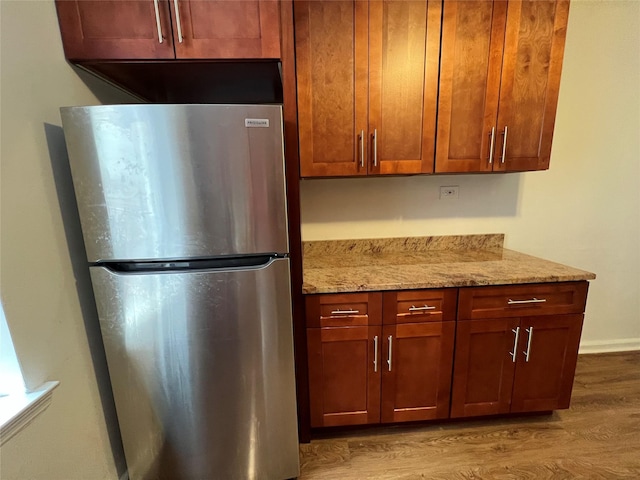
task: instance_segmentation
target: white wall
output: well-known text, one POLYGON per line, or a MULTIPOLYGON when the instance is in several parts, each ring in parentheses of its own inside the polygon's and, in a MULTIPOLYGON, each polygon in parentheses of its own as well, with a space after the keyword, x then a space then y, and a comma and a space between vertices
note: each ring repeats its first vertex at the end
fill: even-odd
POLYGON ((503 175, 419 176, 415 177, 307 180, 301 184, 303 240, 483 233, 506 233, 506 247, 595 272, 598 278, 591 283, 581 351, 640 347, 640 2, 633 0, 603 1, 575 0, 571 3, 564 64, 550 171, 503 175), (438 200, 439 185, 460 185, 460 200, 438 200))
MULTIPOLYGON (((47 380, 60 380, 60 385, 54 393, 51 406, 30 425, 2 447, 0 473, 2 479, 70 480, 117 479, 116 463, 121 466, 121 451, 116 443, 116 459, 112 451, 96 374, 105 376, 104 365, 98 351, 96 369, 88 346, 99 340, 94 329, 85 327, 83 316, 90 320, 93 306, 85 269, 79 268, 84 253, 73 214, 72 194, 65 176, 66 160, 58 110, 60 106, 99 103, 96 97, 64 60, 53 0, 43 1, 0 1, 1 60, 1 191, 0 202, 1 250, 0 291, 8 322, 28 386, 32 388, 47 380)), ((96 93, 103 99, 126 100, 108 88, 96 93)))

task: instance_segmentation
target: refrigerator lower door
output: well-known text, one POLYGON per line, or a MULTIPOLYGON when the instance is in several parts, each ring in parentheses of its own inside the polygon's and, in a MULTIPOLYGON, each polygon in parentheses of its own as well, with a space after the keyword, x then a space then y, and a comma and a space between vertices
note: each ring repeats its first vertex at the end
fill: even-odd
POLYGON ((183 272, 121 274, 96 265, 90 269, 122 437, 131 480, 285 479, 298 476, 299 469, 289 272, 289 259, 274 259, 264 267, 229 270, 198 270, 183 272))

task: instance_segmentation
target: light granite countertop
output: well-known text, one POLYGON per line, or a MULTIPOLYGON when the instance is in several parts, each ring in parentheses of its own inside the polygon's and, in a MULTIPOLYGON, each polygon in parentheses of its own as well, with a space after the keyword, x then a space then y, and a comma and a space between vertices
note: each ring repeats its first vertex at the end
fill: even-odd
POLYGON ((303 294, 453 287, 594 280, 596 274, 503 248, 504 234, 474 235, 347 240, 303 242, 303 294))

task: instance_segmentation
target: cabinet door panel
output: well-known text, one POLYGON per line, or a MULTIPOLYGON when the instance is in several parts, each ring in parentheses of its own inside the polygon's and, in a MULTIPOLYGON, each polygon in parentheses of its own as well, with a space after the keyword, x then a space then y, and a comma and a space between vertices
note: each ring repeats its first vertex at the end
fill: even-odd
POLYGON ((379 349, 377 368, 374 362, 375 358, 375 337, 380 337, 381 327, 329 327, 327 328, 311 328, 307 330, 308 345, 311 418, 311 426, 314 427, 378 423, 380 419, 380 376, 379 349))
POLYGON ((456 328, 456 341, 451 408, 451 418, 508 413, 510 409, 515 364, 510 354, 515 347, 515 331, 519 324, 519 319, 489 319, 491 320, 459 321, 456 328))
MULTIPOLYGON (((177 16, 173 14, 174 38, 177 58, 205 59, 210 58, 280 58, 280 49, 279 6, 277 0, 225 0, 179 0, 178 4, 181 30, 183 35, 183 41, 179 43, 178 34, 177 16)), ((170 5, 175 8, 172 0, 170 5)))
POLYGON ((531 317, 522 320, 521 334, 515 378, 511 412, 547 411, 569 407, 583 320, 583 315, 564 315, 551 317, 531 317), (527 348, 529 352, 528 362, 525 355, 527 348), (529 337, 531 337, 530 347, 528 348, 529 337))
POLYGON ((434 323, 406 324, 383 327, 382 372, 382 404, 381 419, 383 423, 448 418, 454 339, 455 322, 438 322, 434 323))
MULTIPOLYGON (((506 159, 499 158, 496 167, 501 170, 532 170, 548 168, 557 103, 569 5, 567 0, 511 0, 508 7, 498 120, 498 128, 501 133, 507 127, 506 159)), ((504 138, 501 134, 500 142, 496 143, 496 157, 501 157, 504 138)))
POLYGON ((174 54, 168 3, 164 0, 158 3, 158 20, 156 14, 153 0, 98 0, 55 0, 66 57, 71 60, 149 59, 174 58, 174 54), (161 43, 159 38, 157 19, 159 22, 163 38, 161 43))
POLYGON ((367 38, 368 2, 352 1, 295 1, 294 6, 294 16, 296 35, 296 56, 298 99, 298 115, 301 173, 303 177, 318 176, 364 175, 367 171, 367 85, 368 66, 367 53, 367 38), (358 139, 362 130, 364 138, 358 139))
POLYGON ((384 0, 370 3, 369 26, 369 140, 370 144, 369 173, 431 173, 433 169, 439 43, 441 6, 440 2, 384 0))
POLYGON ((442 36, 440 83, 435 172, 491 171, 492 165, 489 161, 492 128, 496 126, 506 11, 506 1, 465 1, 444 1, 442 36))

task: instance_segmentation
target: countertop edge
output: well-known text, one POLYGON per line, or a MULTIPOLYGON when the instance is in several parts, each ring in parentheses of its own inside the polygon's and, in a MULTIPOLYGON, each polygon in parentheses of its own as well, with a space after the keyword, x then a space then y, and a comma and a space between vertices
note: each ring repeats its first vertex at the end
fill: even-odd
POLYGON ((595 280, 596 275, 586 271, 584 275, 562 276, 546 277, 542 278, 536 277, 515 280, 506 278, 502 279, 491 279, 490 281, 476 280, 472 278, 447 282, 425 282, 405 283, 360 285, 354 284, 312 286, 303 284, 302 293, 306 295, 329 293, 371 292, 378 291, 403 290, 431 289, 446 288, 472 287, 529 284, 554 283, 595 280))

